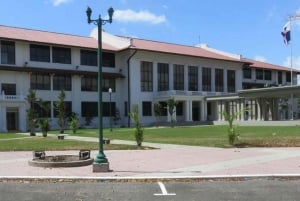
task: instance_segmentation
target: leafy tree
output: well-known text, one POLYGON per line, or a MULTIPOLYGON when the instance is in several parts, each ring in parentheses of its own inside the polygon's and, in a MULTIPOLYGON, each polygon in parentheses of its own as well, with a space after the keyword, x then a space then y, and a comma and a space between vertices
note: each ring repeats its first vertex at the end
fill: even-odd
POLYGON ((167 102, 169 114, 171 118, 171 122, 169 123, 171 123, 171 127, 174 127, 174 124, 175 120, 173 119, 173 115, 175 111, 175 108, 177 104, 177 102, 174 98, 174 97, 172 98, 167 100, 167 102))
POLYGON ((58 114, 57 116, 58 120, 59 121, 57 121, 60 128, 60 133, 63 134, 64 132, 65 125, 66 113, 66 105, 64 101, 65 99, 65 93, 62 89, 60 93, 58 96, 58 100, 54 105, 56 110, 58 114))
POLYGON ((38 116, 38 115, 34 108, 35 103, 38 101, 36 97, 36 92, 30 89, 28 94, 26 98, 25 99, 29 105, 29 107, 26 111, 27 115, 27 120, 30 133, 31 136, 35 136, 36 135, 35 130, 37 120, 38 116))
POLYGON ((158 127, 159 120, 158 117, 161 116, 162 112, 162 108, 160 103, 156 102, 155 104, 154 102, 154 115, 156 119, 156 123, 158 127))
MULTIPOLYGON (((46 115, 47 116, 48 116, 50 109, 50 104, 44 101, 40 98, 38 99, 36 96, 36 91, 30 89, 25 99, 27 102, 29 106, 30 107, 26 110, 27 116, 27 120, 30 133, 31 136, 35 136, 36 135, 35 130, 37 123, 39 123, 41 129, 43 130, 41 126, 41 124, 38 113, 36 110, 35 105, 37 105, 45 111, 46 115)), ((47 122, 48 126, 48 131, 49 129, 49 120, 46 118, 47 121, 41 121, 44 126, 46 122, 47 122)), ((45 126, 42 127, 46 128, 45 127, 45 126)))
POLYGON ((47 118, 43 118, 39 119, 39 126, 42 132, 43 137, 47 137, 47 133, 50 129, 50 120, 47 118))
POLYGON ((72 130, 72 131, 74 135, 79 127, 78 123, 78 119, 75 113, 73 113, 70 118, 69 125, 72 130))
POLYGON ((231 114, 225 111, 222 114, 224 118, 228 123, 229 126, 227 131, 228 135, 228 140, 230 145, 234 145, 239 138, 240 135, 239 134, 237 130, 237 124, 235 127, 233 124, 234 120, 239 116, 240 112, 235 113, 231 114))
POLYGON ((143 141, 143 134, 144 130, 142 128, 140 123, 139 114, 138 106, 136 103, 133 107, 133 109, 131 113, 130 114, 130 115, 133 120, 135 124, 135 138, 138 146, 141 146, 143 141))

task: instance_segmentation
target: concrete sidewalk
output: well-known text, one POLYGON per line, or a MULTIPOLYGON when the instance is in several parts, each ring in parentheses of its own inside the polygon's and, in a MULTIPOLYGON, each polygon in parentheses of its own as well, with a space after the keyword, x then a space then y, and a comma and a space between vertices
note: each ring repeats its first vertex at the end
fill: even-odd
MULTIPOLYGON (((160 149, 146 150, 120 150, 104 151, 109 161, 111 171, 106 173, 92 173, 92 166, 65 168, 49 168, 33 167, 28 165, 28 161, 32 159, 32 151, 22 152, 0 152, 0 178, 21 178, 30 177, 43 178, 47 177, 56 178, 133 178, 196 178, 207 177, 266 176, 276 175, 283 176, 300 176, 300 148, 230 148, 226 149, 203 147, 155 144, 156 143, 143 143, 143 145, 155 147, 160 149)), ((46 155, 78 155, 78 150, 72 151, 46 151, 46 155)), ((85 138, 68 136, 65 138, 89 141, 97 141, 97 138, 85 138)), ((113 140, 111 143, 135 143, 133 142, 113 140)), ((97 151, 92 151, 92 157, 96 157, 97 151)))
MULTIPOLYGON (((199 148, 191 147, 189 148, 171 148, 152 150, 144 150, 106 151, 105 153, 110 163, 111 172, 105 173, 92 173, 92 166, 79 167, 73 168, 49 168, 33 167, 28 165, 28 161, 32 159, 32 152, 0 152, 0 177, 5 176, 24 177, 28 176, 33 177, 110 177, 192 177, 210 176, 263 175, 300 175, 300 150, 293 148, 281 148, 259 149, 255 148, 247 149, 233 149, 199 148)), ((46 152, 47 155, 63 155, 67 154, 74 155, 78 154, 78 151, 66 151, 62 152, 46 152)), ((92 152, 93 158, 98 152, 92 152)))

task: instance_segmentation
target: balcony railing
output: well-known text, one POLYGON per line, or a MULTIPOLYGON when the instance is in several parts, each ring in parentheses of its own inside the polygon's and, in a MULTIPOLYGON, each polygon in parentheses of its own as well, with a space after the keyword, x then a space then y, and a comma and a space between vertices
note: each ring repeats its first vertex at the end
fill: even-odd
POLYGON ((0 101, 21 101, 25 100, 23 95, 6 95, 0 94, 0 101))
POLYGON ((223 92, 211 92, 195 91, 190 91, 174 90, 170 90, 168 91, 160 91, 156 93, 157 98, 158 97, 162 97, 177 96, 194 96, 192 97, 199 96, 216 96, 225 95, 229 93, 223 92))

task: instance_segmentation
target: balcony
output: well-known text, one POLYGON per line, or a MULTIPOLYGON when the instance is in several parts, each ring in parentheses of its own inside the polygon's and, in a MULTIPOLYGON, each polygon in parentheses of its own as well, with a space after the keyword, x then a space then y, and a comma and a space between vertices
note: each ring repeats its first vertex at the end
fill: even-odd
POLYGON ((229 94, 225 92, 214 92, 196 91, 192 91, 174 90, 170 90, 168 91, 160 91, 155 94, 156 98, 166 98, 179 96, 182 97, 200 97, 215 96, 219 96, 229 94))
POLYGON ((13 102, 11 101, 16 102, 25 101, 25 99, 23 95, 6 95, 0 94, 0 101, 6 101, 13 102))

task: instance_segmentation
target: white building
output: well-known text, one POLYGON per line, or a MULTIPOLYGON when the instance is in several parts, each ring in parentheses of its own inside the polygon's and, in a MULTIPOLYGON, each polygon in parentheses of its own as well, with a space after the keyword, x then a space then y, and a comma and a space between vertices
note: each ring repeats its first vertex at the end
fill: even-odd
MULTIPOLYGON (((297 111, 289 99, 291 89, 295 89, 292 97, 296 97, 298 88, 294 86, 288 87, 291 83, 291 69, 279 66, 243 58, 242 56, 230 54, 213 49, 207 46, 200 46, 194 47, 134 38, 119 37, 103 32, 103 85, 102 89, 103 97, 103 123, 105 127, 109 126, 110 119, 109 108, 111 95, 111 113, 115 124, 119 126, 128 126, 132 123, 128 115, 133 105, 138 103, 142 125, 149 125, 154 124, 156 120, 153 110, 154 103, 159 101, 165 110, 160 118, 161 123, 171 120, 168 115, 166 101, 172 97, 178 102, 174 116, 177 122, 194 122, 223 121, 221 112, 225 110, 230 112, 241 111, 247 108, 252 110, 240 113, 239 120, 245 121, 254 120, 273 120, 287 118, 297 111), (291 110, 287 108, 282 109, 279 105, 291 105, 291 110), (267 85, 274 85, 283 87, 264 88, 267 85), (113 89, 112 94, 107 93, 109 88, 113 89), (263 88, 259 90, 245 90, 253 88, 263 88), (268 96, 270 89, 276 90, 268 96)), ((56 116, 54 105, 61 90, 65 90, 66 96, 67 113, 73 112, 77 114, 83 127, 90 120, 90 126, 97 127, 97 101, 98 97, 97 86, 97 40, 92 37, 86 37, 20 28, 4 26, 0 26, 0 83, 1 87, 0 100, 0 131, 17 130, 24 131, 28 130, 26 111, 29 107, 25 99, 30 89, 36 91, 37 97, 47 101, 51 107, 51 113, 45 114, 41 108, 36 107, 41 117, 49 117, 53 128, 57 127, 56 116)), ((292 74, 293 81, 299 72, 294 70, 292 74)))

